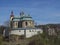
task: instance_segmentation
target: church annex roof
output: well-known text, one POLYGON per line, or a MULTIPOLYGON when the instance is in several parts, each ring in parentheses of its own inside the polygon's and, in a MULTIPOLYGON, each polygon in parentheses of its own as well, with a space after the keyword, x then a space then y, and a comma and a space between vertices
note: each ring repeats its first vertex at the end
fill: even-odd
POLYGON ((12 28, 12 30, 25 30, 28 29, 26 30, 30 29, 28 30, 33 29, 42 29, 40 28, 12 28))

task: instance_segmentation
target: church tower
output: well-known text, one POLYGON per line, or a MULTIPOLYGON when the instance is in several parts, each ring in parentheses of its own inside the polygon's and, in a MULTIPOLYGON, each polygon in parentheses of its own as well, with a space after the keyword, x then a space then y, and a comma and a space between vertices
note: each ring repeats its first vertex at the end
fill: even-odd
MULTIPOLYGON (((18 28, 18 17, 15 17, 13 13, 13 11, 11 11, 10 20, 10 27, 13 28, 18 28)), ((19 19, 19 21, 20 21, 20 20, 19 19)))
POLYGON ((13 11, 11 11, 10 20, 10 28, 13 28, 13 20, 14 16, 13 11))
POLYGON ((25 28, 34 28, 34 21, 30 15, 25 15, 24 12, 21 12, 20 15, 20 24, 21 22, 20 27, 25 28))

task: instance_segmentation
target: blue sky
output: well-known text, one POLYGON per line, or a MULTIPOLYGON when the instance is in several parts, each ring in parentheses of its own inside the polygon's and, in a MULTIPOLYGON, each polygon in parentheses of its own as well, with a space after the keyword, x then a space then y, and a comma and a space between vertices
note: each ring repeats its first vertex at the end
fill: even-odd
POLYGON ((0 0, 0 25, 4 24, 5 21, 9 20, 11 11, 13 10, 14 11, 14 15, 17 16, 19 16, 19 14, 22 10, 23 11, 27 14, 30 14, 33 18, 37 24, 42 24, 55 23, 60 23, 60 0, 0 0))

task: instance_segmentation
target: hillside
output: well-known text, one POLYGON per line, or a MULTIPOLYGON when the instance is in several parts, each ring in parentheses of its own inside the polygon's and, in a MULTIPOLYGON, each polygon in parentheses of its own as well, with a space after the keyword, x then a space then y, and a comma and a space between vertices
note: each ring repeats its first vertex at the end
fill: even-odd
MULTIPOLYGON (((10 45, 18 45, 19 44, 19 45, 60 45, 60 24, 47 24, 47 25, 39 25, 35 27, 43 29, 43 31, 44 33, 43 34, 39 34, 32 37, 31 37, 32 38, 24 39, 17 42, 7 42, 7 41, 3 41, 2 37, 3 38, 2 35, 0 36, 0 45, 4 44, 3 45, 5 44, 8 45, 9 43, 10 45), (49 35, 49 31, 47 30, 51 29, 50 32, 52 32, 52 35, 49 35), (55 30, 53 31, 53 29, 55 30), (17 44, 17 43, 19 43, 17 44), (54 34, 54 35, 53 35, 54 34)), ((0 30, 2 32, 3 28, 0 28, 0 30)), ((51 33, 50 34, 51 34, 51 33)))
POLYGON ((24 39, 17 42, 6 42, 2 41, 1 37, 0 40, 0 45, 3 45, 1 44, 6 45, 60 45, 60 38, 59 38, 56 36, 52 36, 46 35, 44 32, 43 34, 39 34, 27 39, 24 39))
POLYGON ((40 34, 35 36, 29 39, 32 41, 30 41, 29 45, 60 45, 60 38, 59 38, 56 36, 48 36, 44 34, 40 34), (32 39, 33 40, 31 40, 31 39, 32 39))

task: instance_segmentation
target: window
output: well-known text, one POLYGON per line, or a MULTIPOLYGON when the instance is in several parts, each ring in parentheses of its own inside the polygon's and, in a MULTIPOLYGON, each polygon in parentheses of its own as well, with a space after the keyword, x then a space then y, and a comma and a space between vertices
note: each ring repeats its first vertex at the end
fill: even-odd
POLYGON ((34 32, 34 30, 31 31, 34 32))
POLYGON ((27 26, 27 24, 29 23, 25 22, 26 26, 27 26))
POLYGON ((31 30, 28 31, 31 32, 31 30))

